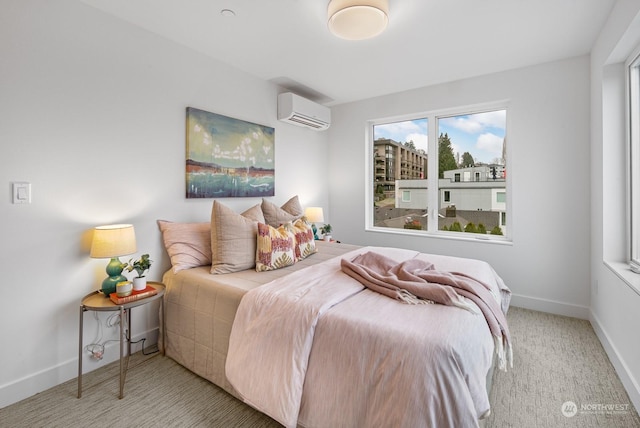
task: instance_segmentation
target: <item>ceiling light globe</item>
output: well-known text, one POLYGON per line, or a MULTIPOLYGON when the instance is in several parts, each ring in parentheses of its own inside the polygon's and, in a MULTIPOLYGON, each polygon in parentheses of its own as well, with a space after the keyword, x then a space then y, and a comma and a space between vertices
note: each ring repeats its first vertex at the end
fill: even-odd
POLYGON ((376 36, 383 32, 388 23, 388 0, 330 0, 328 7, 328 27, 332 33, 341 38, 351 40, 361 40, 371 38, 376 36))

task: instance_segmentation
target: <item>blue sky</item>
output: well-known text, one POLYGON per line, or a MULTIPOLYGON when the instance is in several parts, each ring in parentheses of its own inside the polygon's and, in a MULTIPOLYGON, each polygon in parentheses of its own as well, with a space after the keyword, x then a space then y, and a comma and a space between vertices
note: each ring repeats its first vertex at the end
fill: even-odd
MULTIPOLYGON (((506 110, 500 110, 483 113, 438 118, 439 127, 438 134, 447 132, 452 143, 454 155, 458 153, 461 157, 464 152, 470 152, 477 162, 491 163, 497 158, 502 158, 502 145, 506 132, 506 110)), ((428 119, 420 119, 379 125, 374 128, 374 138, 389 138, 398 142, 414 141, 416 148, 427 151, 428 137, 428 119)))

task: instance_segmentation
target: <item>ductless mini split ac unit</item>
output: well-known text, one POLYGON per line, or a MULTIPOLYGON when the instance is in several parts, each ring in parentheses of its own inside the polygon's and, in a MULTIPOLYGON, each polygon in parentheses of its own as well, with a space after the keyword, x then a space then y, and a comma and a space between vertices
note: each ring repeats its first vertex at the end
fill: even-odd
POLYGON ((326 107, 309 100, 290 92, 278 94, 278 119, 282 121, 295 125, 309 128, 320 131, 329 128, 331 119, 331 113, 330 109, 326 107))

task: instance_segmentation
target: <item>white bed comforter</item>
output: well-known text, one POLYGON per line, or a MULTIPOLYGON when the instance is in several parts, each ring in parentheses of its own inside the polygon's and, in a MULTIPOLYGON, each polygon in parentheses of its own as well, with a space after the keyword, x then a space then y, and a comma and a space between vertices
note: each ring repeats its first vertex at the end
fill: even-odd
MULTIPOLYGON (((246 293, 239 306, 232 330, 226 364, 226 377, 245 402, 286 426, 325 427, 474 427, 489 410, 485 378, 491 364, 494 344, 484 317, 459 308, 440 305, 407 305, 369 290, 341 271, 339 257, 294 273, 246 293)), ((496 299, 503 303, 503 311, 508 306, 509 291, 488 264, 475 260, 422 254, 411 250, 365 247, 346 254, 341 258, 352 258, 367 251, 377 251, 400 262, 415 257, 426 258, 440 270, 463 272, 491 285, 496 299)))

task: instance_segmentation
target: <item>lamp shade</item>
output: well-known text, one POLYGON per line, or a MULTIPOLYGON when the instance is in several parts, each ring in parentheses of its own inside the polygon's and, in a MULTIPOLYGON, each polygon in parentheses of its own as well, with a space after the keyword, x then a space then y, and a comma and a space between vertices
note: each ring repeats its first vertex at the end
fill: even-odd
POLYGON ((95 258, 111 258, 136 253, 136 242, 135 233, 133 225, 127 224, 117 224, 115 225, 99 226, 95 228, 90 253, 90 257, 95 258))
POLYGON ((318 207, 308 207, 305 211, 305 216, 310 223, 324 223, 323 208, 319 207, 318 207))
POLYGON ((331 0, 328 5, 328 26, 331 32, 339 37, 350 40, 362 40, 374 37, 383 32, 388 23, 388 0, 331 0))

